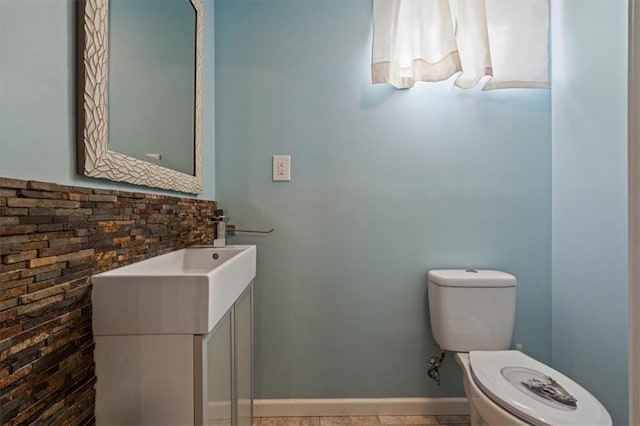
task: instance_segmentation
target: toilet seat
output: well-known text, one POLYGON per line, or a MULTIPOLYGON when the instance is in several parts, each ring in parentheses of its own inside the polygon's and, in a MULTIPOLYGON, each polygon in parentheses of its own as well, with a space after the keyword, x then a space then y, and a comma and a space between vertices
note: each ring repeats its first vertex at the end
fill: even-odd
POLYGON ((607 411, 597 399, 586 390, 564 375, 549 367, 518 351, 471 351, 468 356, 474 382, 478 385, 487 396, 500 406, 518 417, 536 426, 575 425, 611 425, 612 421, 607 411), (565 390, 576 398, 576 406, 565 405, 550 399, 544 398, 534 393, 521 384, 522 380, 529 377, 542 378, 546 376, 553 378, 565 390))

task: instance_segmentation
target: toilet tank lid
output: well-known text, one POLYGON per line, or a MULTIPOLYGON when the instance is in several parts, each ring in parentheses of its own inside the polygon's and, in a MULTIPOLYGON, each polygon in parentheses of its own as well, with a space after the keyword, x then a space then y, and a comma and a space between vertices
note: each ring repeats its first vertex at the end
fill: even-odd
POLYGON ((516 278, 511 274, 499 271, 493 270, 453 269, 445 270, 431 270, 428 274, 428 281, 439 286, 450 287, 515 287, 517 282, 516 278))

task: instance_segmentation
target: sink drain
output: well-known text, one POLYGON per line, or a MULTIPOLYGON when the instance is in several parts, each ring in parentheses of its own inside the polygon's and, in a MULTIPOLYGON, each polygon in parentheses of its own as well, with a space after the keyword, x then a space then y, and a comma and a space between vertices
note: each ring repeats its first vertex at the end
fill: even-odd
POLYGON ((215 260, 219 259, 219 254, 217 253, 213 253, 212 258, 215 260))

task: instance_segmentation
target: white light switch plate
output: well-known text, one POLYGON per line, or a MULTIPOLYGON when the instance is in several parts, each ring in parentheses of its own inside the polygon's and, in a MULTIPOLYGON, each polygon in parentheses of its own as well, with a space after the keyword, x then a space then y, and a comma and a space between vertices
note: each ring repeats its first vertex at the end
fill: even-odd
POLYGON ((291 177, 290 172, 291 160, 289 155, 274 155, 273 158, 273 178, 272 176, 273 181, 290 181, 291 177))

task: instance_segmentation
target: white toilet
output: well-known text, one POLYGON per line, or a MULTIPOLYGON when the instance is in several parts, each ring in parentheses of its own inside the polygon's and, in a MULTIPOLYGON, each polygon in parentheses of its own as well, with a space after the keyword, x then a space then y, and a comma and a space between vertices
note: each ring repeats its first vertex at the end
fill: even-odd
POLYGON ((503 272, 486 270, 431 270, 428 275, 428 296, 432 331, 435 339, 442 349, 455 352, 455 359, 463 370, 463 383, 470 406, 472 426, 533 425, 612 425, 611 417, 601 403, 585 389, 564 375, 520 352, 509 350, 514 324, 516 292, 516 277, 503 272))

